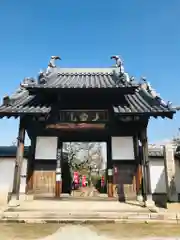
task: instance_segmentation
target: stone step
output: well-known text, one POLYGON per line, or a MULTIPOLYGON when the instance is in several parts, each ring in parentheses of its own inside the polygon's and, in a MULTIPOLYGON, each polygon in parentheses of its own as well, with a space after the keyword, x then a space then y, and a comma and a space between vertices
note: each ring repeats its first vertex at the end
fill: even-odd
POLYGON ((31 212, 44 212, 51 213, 49 212, 61 213, 74 212, 83 213, 87 212, 92 213, 96 212, 117 213, 136 212, 143 213, 148 213, 150 212, 148 208, 132 209, 127 209, 129 208, 123 209, 88 209, 90 210, 84 209, 70 209, 72 208, 66 209, 32 209, 14 208, 10 208, 8 209, 7 209, 3 212, 11 213, 16 212, 14 213, 21 212, 26 212, 24 213, 31 212))
POLYGON ((108 217, 113 217, 132 216, 140 216, 148 217, 149 215, 149 213, 144 213, 128 212, 124 213, 120 212, 87 212, 89 211, 83 212, 39 212, 35 211, 37 212, 5 212, 1 214, 1 217, 5 218, 16 217, 28 218, 31 217, 55 217, 59 218, 70 217, 108 217))
POLYGON ((67 217, 78 216, 82 217, 86 216, 90 216, 116 217, 131 216, 129 217, 139 216, 147 218, 148 216, 154 217, 158 216, 162 218, 173 217, 180 217, 180 214, 174 213, 155 213, 131 212, 116 212, 98 211, 94 212, 90 211, 83 212, 77 211, 71 211, 57 212, 51 211, 53 212, 47 211, 37 211, 33 212, 31 211, 27 212, 3 212, 1 213, 1 217, 38 217, 42 216, 53 217, 67 217))
POLYGON ((134 213, 115 214, 100 213, 102 214, 97 213, 91 214, 87 213, 81 214, 77 213, 73 214, 50 214, 42 213, 43 212, 36 214, 28 213, 24 214, 20 213, 5 213, 5 214, 1 216, 0 221, 19 222, 35 223, 38 222, 42 223, 51 222, 65 222, 63 223, 70 222, 94 222, 92 221, 100 222, 105 221, 124 222, 140 222, 147 222, 176 223, 180 224, 180 214, 168 214, 148 213, 150 214, 134 213))

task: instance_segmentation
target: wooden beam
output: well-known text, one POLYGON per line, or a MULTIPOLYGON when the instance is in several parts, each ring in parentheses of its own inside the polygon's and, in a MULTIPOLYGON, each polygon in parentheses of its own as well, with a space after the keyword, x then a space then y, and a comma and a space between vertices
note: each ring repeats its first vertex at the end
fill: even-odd
POLYGON ((21 172, 22 165, 24 154, 24 148, 25 132, 25 128, 24 124, 23 119, 20 119, 19 130, 18 135, 18 139, 17 148, 15 164, 14 175, 13 185, 12 194, 16 195, 16 200, 19 200, 19 192, 20 188, 21 172))

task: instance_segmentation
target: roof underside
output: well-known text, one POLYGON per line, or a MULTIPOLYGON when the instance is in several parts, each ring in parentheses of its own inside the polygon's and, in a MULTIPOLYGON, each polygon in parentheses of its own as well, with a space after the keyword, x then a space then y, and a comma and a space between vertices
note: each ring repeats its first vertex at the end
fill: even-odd
MULTIPOLYGON (((48 114, 51 110, 51 106, 47 99, 43 99, 41 95, 41 98, 38 93, 42 89, 50 89, 54 88, 58 89, 81 88, 95 89, 107 89, 118 88, 120 89, 129 87, 130 88, 139 84, 132 82, 128 83, 120 78, 118 74, 117 69, 112 68, 98 69, 58 69, 54 68, 52 72, 48 74, 43 76, 43 83, 33 84, 29 85, 25 87, 22 87, 11 96, 8 103, 9 104, 5 103, 0 106, 0 117, 7 116, 18 116, 21 114, 48 114), (37 91, 31 93, 30 89, 40 89, 37 91)), ((139 88, 136 92, 134 88, 134 94, 124 94, 125 99, 124 103, 117 106, 112 106, 115 113, 121 115, 141 114, 145 114, 156 117, 159 116, 172 118, 172 117, 175 112, 174 110, 168 107, 161 105, 158 101, 154 99, 146 93, 143 89, 139 88)), ((120 91, 119 94, 123 94, 120 91)))

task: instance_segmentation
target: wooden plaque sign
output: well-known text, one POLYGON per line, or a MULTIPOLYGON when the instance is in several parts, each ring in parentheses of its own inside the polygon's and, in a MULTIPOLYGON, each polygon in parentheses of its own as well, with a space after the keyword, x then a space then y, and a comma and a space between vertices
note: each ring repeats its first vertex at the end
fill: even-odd
POLYGON ((105 125, 108 121, 108 111, 104 110, 61 110, 59 114, 59 116, 58 120, 54 123, 54 122, 50 123, 45 127, 47 128, 60 129, 70 130, 85 129, 104 129, 105 127, 105 125))
POLYGON ((105 124, 101 123, 92 124, 88 123, 58 123, 54 124, 51 124, 47 125, 46 129, 47 128, 52 129, 56 129, 73 130, 79 130, 77 129, 81 130, 86 129, 86 130, 95 129, 103 129, 105 128, 105 124))
POLYGON ((86 122, 90 123, 97 122, 107 122, 108 120, 108 111, 104 110, 61 110, 60 113, 59 118, 60 116, 60 122, 86 122))

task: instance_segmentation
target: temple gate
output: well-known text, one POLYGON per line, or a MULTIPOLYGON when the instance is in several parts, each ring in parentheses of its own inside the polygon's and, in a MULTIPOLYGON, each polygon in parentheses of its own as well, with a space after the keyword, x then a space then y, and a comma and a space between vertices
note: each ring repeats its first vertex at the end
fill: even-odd
POLYGON ((67 169, 62 174, 63 158, 63 142, 87 142, 91 141, 96 142, 107 142, 107 167, 106 172, 107 194, 109 198, 117 197, 119 200, 134 199, 143 196, 145 202, 152 197, 150 181, 148 154, 148 147, 147 128, 150 117, 166 117, 172 119, 175 111, 168 102, 167 104, 158 97, 154 95, 145 79, 140 84, 123 71, 122 64, 116 56, 117 66, 109 68, 64 68, 56 67, 53 61, 58 57, 52 57, 47 70, 40 73, 37 80, 30 78, 25 79, 18 90, 11 96, 7 96, 3 98, 3 103, 0 107, 0 118, 9 117, 19 118, 20 121, 19 128, 17 154, 14 175, 14 182, 12 192, 19 200, 19 189, 21 177, 21 170, 23 155, 25 133, 26 131, 31 141, 31 156, 28 163, 27 182, 27 194, 34 194, 38 192, 48 193, 60 199, 62 191, 62 175, 69 174, 67 169))

